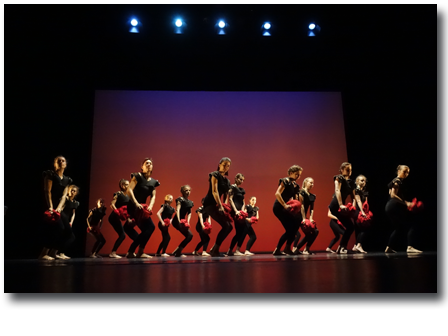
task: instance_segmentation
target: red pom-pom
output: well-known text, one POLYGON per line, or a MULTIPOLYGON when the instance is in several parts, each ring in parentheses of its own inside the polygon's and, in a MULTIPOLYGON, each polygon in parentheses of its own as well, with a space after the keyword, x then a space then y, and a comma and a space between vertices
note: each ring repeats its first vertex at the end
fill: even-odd
POLYGON ((317 223, 314 221, 310 221, 309 219, 305 219, 305 220, 302 226, 302 231, 305 233, 313 233, 317 226, 317 223))
POLYGON ((53 223, 57 222, 60 218, 60 213, 54 210, 53 210, 51 214, 49 210, 48 210, 44 212, 44 216, 45 220, 49 223, 53 223))
MULTIPOLYGON (((233 219, 231 215, 231 208, 228 204, 222 203, 222 206, 224 210, 223 216, 228 220, 233 222, 233 219)), ((217 204, 218 209, 219 208, 219 204, 217 204)))
POLYGON ((372 212, 368 211, 369 212, 365 212, 366 216, 367 217, 362 216, 362 214, 360 211, 356 220, 356 224, 357 224, 361 227, 365 228, 369 227, 372 223, 372 219, 373 215, 372 212))
POLYGON ((142 209, 136 208, 135 212, 136 216, 136 224, 139 226, 141 222, 142 221, 149 218, 152 215, 152 211, 148 210, 148 205, 146 204, 140 204, 142 205, 142 209))
POLYGON ((236 216, 236 219, 239 221, 243 221, 248 217, 248 213, 244 211, 240 211, 239 210, 240 214, 239 216, 236 216))
POLYGON ((344 216, 347 217, 353 217, 353 219, 356 215, 356 208, 350 203, 349 202, 346 206, 346 210, 342 210, 340 207, 338 211, 339 212, 344 216))
POLYGON ((125 205, 117 209, 118 213, 117 213, 119 216, 121 220, 126 220, 130 217, 127 210, 127 206, 125 205))
POLYGON ((101 231, 99 226, 91 226, 91 228, 87 227, 87 233, 100 233, 100 231, 101 231))
POLYGON ((251 224, 257 224, 258 223, 258 219, 257 218, 253 216, 252 218, 251 216, 250 222, 251 220, 251 224))
POLYGON ((165 218, 164 220, 164 224, 166 227, 170 226, 171 222, 170 224, 170 219, 169 218, 165 218))
POLYGON ((415 197, 412 202, 411 206, 408 207, 408 210, 412 212, 418 212, 422 210, 423 210, 424 207, 422 202, 417 200, 415 197))
POLYGON ((180 226, 184 228, 190 228, 190 224, 188 223, 186 219, 182 219, 180 222, 181 225, 180 226))
POLYGON ((118 209, 114 209, 114 213, 119 216, 120 216, 120 211, 118 209))
POLYGON ((210 222, 206 221, 202 224, 204 224, 204 230, 203 228, 204 233, 208 234, 212 233, 211 232, 212 227, 210 222))
POLYGON ((302 205, 300 201, 296 200, 291 200, 286 203, 286 204, 290 205, 289 212, 290 210, 293 214, 297 214, 300 210, 302 205))

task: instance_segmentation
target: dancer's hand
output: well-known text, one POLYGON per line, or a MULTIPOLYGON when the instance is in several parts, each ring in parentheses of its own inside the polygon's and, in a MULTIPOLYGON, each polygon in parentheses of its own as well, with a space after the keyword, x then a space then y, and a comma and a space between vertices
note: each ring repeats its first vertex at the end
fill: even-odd
POLYGON ((141 204, 137 203, 136 206, 137 208, 141 210, 142 208, 143 210, 143 206, 141 204))
POLYGON ((148 212, 149 210, 151 213, 152 209, 152 206, 148 206, 147 210, 148 208, 148 212))
POLYGON ((348 208, 344 205, 340 205, 340 209, 346 211, 347 209, 348 208))
POLYGON ((238 211, 235 212, 236 216, 240 216, 240 211, 236 210, 238 211))
POLYGON ((285 210, 289 210, 287 209, 291 208, 291 206, 285 203, 284 208, 285 210))

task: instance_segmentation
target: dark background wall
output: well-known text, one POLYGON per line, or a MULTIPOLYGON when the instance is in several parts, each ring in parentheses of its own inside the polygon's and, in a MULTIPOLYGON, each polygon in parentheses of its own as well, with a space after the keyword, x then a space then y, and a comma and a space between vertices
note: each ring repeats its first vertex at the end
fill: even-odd
POLYGON ((378 221, 367 249, 384 249, 389 231, 383 210, 387 199, 387 184, 395 175, 397 164, 408 164, 412 170, 409 179, 411 195, 424 200, 427 212, 420 220, 421 249, 436 249, 437 229, 437 5, 189 5, 126 6, 110 5, 5 5, 5 73, 4 157, 5 205, 9 206, 5 218, 5 257, 36 257, 40 249, 37 223, 44 207, 41 172, 52 167, 52 158, 62 153, 68 160, 67 174, 81 187, 80 208, 77 214, 75 234, 78 238, 71 252, 75 256, 83 256, 85 240, 84 220, 87 216, 94 93, 96 89, 278 91, 342 91, 348 156, 356 171, 364 174, 369 178, 370 203, 378 221), (183 15, 189 24, 187 33, 183 35, 172 34, 171 21, 176 14, 183 15), (214 35, 213 25, 222 13, 229 20, 231 29, 226 36, 214 35), (140 34, 129 34, 125 23, 131 15, 137 15, 144 24, 140 34), (263 20, 270 20, 276 28, 270 38, 260 37, 259 28, 263 20), (306 25, 313 19, 322 27, 321 34, 311 39, 306 36, 306 25))

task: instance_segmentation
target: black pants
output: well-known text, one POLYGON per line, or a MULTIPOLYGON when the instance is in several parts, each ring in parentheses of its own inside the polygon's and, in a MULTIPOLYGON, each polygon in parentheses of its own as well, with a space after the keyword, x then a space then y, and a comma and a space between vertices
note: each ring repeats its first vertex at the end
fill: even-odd
POLYGON ((172 224, 174 228, 175 228, 185 237, 183 241, 179 244, 179 248, 185 248, 188 243, 192 241, 193 235, 189 228, 186 228, 182 226, 181 225, 177 218, 177 216, 175 216, 172 221, 172 224))
POLYGON ((332 230, 335 236, 330 242, 329 246, 327 247, 331 249, 336 242, 340 239, 341 235, 344 235, 345 231, 345 230, 342 226, 338 224, 336 220, 332 219, 330 219, 330 227, 332 230))
POLYGON ((128 253, 134 253, 137 246, 142 250, 144 249, 147 243, 155 229, 155 226, 151 218, 151 217, 148 218, 143 220, 139 223, 139 227, 141 231, 141 233, 137 235, 137 238, 132 231, 136 232, 135 229, 129 230, 128 228, 128 230, 135 238, 128 251, 128 253))
POLYGON ((285 233, 281 236, 277 245, 277 250, 281 250, 282 246, 286 243, 286 247, 290 249, 291 245, 293 242, 298 231, 299 226, 297 218, 291 213, 283 207, 277 200, 274 204, 273 209, 274 215, 279 219, 285 230, 285 233))
POLYGON ((102 233, 100 231, 99 233, 94 231, 91 232, 91 234, 95 237, 96 241, 93 246, 92 251, 92 253, 94 253, 98 254, 100 250, 104 245, 106 242, 106 241, 102 233))
POLYGON ((166 253, 166 250, 168 246, 169 242, 171 238, 169 233, 168 226, 164 226, 159 220, 158 227, 161 232, 162 236, 162 241, 159 245, 158 249, 157 250, 157 254, 162 254, 166 253))
POLYGON ((216 205, 210 205, 203 209, 203 213, 208 213, 212 219, 214 219, 221 227, 221 229, 217 236, 215 244, 219 246, 220 246, 227 236, 229 235, 233 228, 232 227, 232 220, 223 215, 217 208, 216 205))
POLYGON ((198 221, 196 225, 196 231, 199 233, 201 240, 197 245, 194 251, 199 251, 199 250, 202 246, 204 252, 205 250, 206 252, 209 243, 210 241, 210 239, 209 235, 204 232, 200 223, 200 221, 198 221))
MULTIPOLYGON (((244 239, 244 237, 246 230, 245 220, 243 221, 239 221, 234 218, 235 228, 235 233, 234 238, 233 236, 229 249, 231 252, 235 246, 240 240, 244 239)), ((241 247, 240 243, 237 247, 241 247)))
POLYGON ((390 236, 388 243, 388 247, 392 248, 396 246, 399 239, 406 236, 407 246, 415 246, 416 234, 414 226, 410 224, 408 211, 406 204, 399 201, 393 198, 391 198, 386 205, 385 211, 394 229, 394 230, 390 236))
POLYGON ((116 232, 118 235, 118 237, 114 244, 112 251, 116 252, 123 241, 124 241, 125 237, 125 232, 121 221, 119 217, 115 212, 111 212, 108 219, 113 228, 116 232))
POLYGON ((65 253, 66 251, 74 241, 75 237, 73 233, 72 228, 70 225, 70 218, 65 213, 61 213, 61 221, 63 225, 63 230, 61 233, 60 241, 58 249, 60 253, 65 253))
POLYGON ((354 231, 354 224, 352 219, 344 214, 344 213, 338 211, 338 209, 334 208, 330 209, 331 213, 338 218, 338 219, 342 224, 345 228, 345 231, 343 232, 340 244, 341 247, 347 248, 347 245, 351 236, 354 231))
POLYGON ((361 245, 364 243, 367 231, 368 231, 368 229, 359 227, 358 225, 355 225, 355 229, 356 243, 361 245))
POLYGON ((42 242, 44 247, 50 249, 60 249, 61 238, 64 230, 64 225, 61 218, 58 221, 50 223, 44 220, 42 223, 41 229, 40 231, 42 235, 42 242))
POLYGON ((294 241, 294 245, 293 246, 300 250, 306 242, 307 251, 308 250, 309 250, 312 244, 313 244, 319 233, 319 231, 317 228, 310 232, 304 233, 305 235, 300 241, 301 234, 300 236, 299 232, 298 232, 294 241))
POLYGON ((249 251, 252 247, 257 238, 257 237, 251 223, 246 220, 244 233, 243 234, 238 242, 238 248, 242 248, 241 247, 247 234, 248 236, 249 234, 249 241, 248 241, 246 246, 246 250, 249 251))

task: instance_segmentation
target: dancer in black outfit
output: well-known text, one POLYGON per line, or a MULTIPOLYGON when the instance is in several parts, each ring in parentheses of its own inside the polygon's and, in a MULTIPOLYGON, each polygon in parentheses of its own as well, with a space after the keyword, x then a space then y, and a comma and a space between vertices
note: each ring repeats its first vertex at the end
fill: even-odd
POLYGON ((209 234, 204 231, 205 227, 204 222, 209 221, 207 222, 211 223, 211 220, 209 215, 203 211, 204 209, 203 202, 204 204, 204 197, 201 202, 202 206, 197 209, 196 212, 198 216, 198 220, 196 226, 196 231, 199 233, 201 240, 197 245, 195 249, 192 253, 194 255, 200 255, 198 251, 202 248, 203 249, 202 256, 207 257, 211 255, 206 252, 210 239, 209 234))
POLYGON ((181 187, 182 197, 178 197, 176 200, 176 215, 172 221, 173 227, 177 229, 185 238, 174 251, 173 254, 176 257, 186 257, 182 252, 186 245, 193 239, 193 235, 189 227, 185 227, 181 222, 181 220, 185 220, 186 215, 187 216, 186 220, 189 226, 191 215, 191 210, 194 205, 192 201, 188 199, 191 192, 191 188, 188 184, 181 187))
POLYGON ((157 213, 158 219, 159 217, 158 227, 161 232, 162 236, 162 242, 160 243, 156 253, 156 257, 157 256, 169 257, 170 255, 165 252, 168 246, 169 242, 171 238, 168 230, 170 226, 165 224, 164 220, 167 219, 172 223, 172 219, 173 215, 176 211, 171 205, 173 199, 172 195, 169 194, 165 196, 165 202, 161 206, 161 207, 157 213))
MULTIPOLYGON (((52 170, 43 171, 44 183, 44 195, 47 206, 47 210, 52 214, 54 210, 60 213, 62 209, 60 205, 63 197, 67 196, 68 186, 73 183, 71 178, 63 174, 67 166, 66 159, 62 156, 57 156, 53 161, 54 169, 52 170)), ((39 259, 44 260, 53 260, 58 257, 57 252, 63 229, 63 224, 61 220, 54 223, 44 223, 43 231, 44 235, 44 246, 39 256, 39 259)))
MULTIPOLYGON (((111 209, 113 210, 109 216, 108 219, 113 228, 118 235, 118 237, 115 242, 109 257, 118 259, 122 257, 116 253, 119 247, 125 238, 125 233, 123 225, 121 220, 119 216, 115 211, 125 206, 127 207, 130 200, 126 193, 129 186, 129 181, 122 178, 119 182, 120 191, 115 193, 110 205, 111 209)), ((129 221, 131 219, 126 219, 125 223, 129 221)), ((134 238, 138 235, 137 234, 134 230, 135 235, 134 238)))
POLYGON ((336 253, 347 254, 347 245, 351 235, 354 230, 354 226, 353 219, 347 216, 347 209, 345 205, 345 202, 348 196, 351 196, 352 204, 355 197, 354 190, 354 183, 350 178, 352 171, 351 163, 345 162, 340 165, 340 174, 333 177, 334 180, 335 190, 332 200, 328 207, 332 215, 336 217, 341 222, 345 229, 338 247, 336 253))
POLYGON ((296 197, 298 186, 295 181, 300 177, 303 170, 299 165, 293 165, 288 170, 288 177, 279 179, 279 184, 275 194, 276 200, 274 203, 273 210, 274 214, 280 221, 285 230, 285 232, 280 238, 276 248, 273 253, 273 255, 293 254, 291 247, 296 235, 298 229, 296 216, 290 212, 290 206, 286 203, 296 197), (284 252, 281 252, 281 248, 286 241, 286 246, 284 252))
POLYGON ((386 205, 385 210, 394 228, 394 230, 390 236, 388 244, 385 251, 387 253, 395 253, 396 251, 392 249, 395 247, 396 241, 400 236, 407 236, 407 253, 421 253, 423 252, 413 247, 415 243, 415 231, 412 225, 408 223, 409 217, 408 219, 409 214, 408 209, 413 203, 405 200, 406 193, 405 190, 405 180, 408 176, 410 172, 410 168, 405 165, 399 165, 397 168, 397 177, 392 180, 388 185, 390 198, 386 205))
POLYGON ((246 235, 249 235, 249 240, 246 245, 246 249, 244 255, 250 256, 255 254, 250 251, 257 238, 250 218, 255 217, 258 221, 259 217, 259 208, 255 206, 256 204, 256 197, 250 197, 249 205, 246 206, 246 210, 248 214, 245 223, 246 226, 243 234, 238 242, 236 251, 241 252, 241 248, 245 239, 246 235))
MULTIPOLYGON (((138 218, 137 211, 143 211, 143 207, 142 204, 145 204, 148 197, 150 197, 150 202, 147 208, 151 212, 156 198, 156 192, 155 188, 160 185, 159 181, 152 178, 153 164, 152 159, 146 158, 142 161, 141 172, 131 174, 131 181, 128 190, 128 194, 130 201, 128 204, 128 213, 135 222, 138 218)), ((153 258, 144 252, 144 249, 147 243, 155 229, 155 226, 150 216, 136 223, 140 227, 141 233, 135 236, 135 231, 130 223, 125 226, 125 232, 130 233, 130 238, 136 237, 131 245, 126 256, 127 258, 153 258), (137 254, 134 253, 138 245, 139 249, 137 254)))
POLYGON ((104 200, 101 198, 97 200, 97 206, 89 211, 87 219, 87 224, 89 228, 89 233, 95 237, 96 241, 93 246, 92 251, 90 258, 100 258, 102 257, 98 254, 99 252, 106 242, 106 241, 101 231, 104 216, 106 215, 106 208, 104 205, 104 200))
POLYGON ((331 213, 330 208, 328 211, 328 216, 330 219, 330 227, 332 230, 335 236, 330 242, 327 248, 326 247, 326 252, 335 253, 337 253, 331 249, 337 241, 339 241, 340 237, 344 235, 345 231, 345 229, 339 221, 337 217, 331 213))
MULTIPOLYGON (((358 208, 355 219, 356 217, 357 219, 360 212, 365 218, 366 215, 363 209, 363 204, 368 201, 368 193, 365 188, 367 182, 367 178, 363 175, 359 175, 355 181, 356 188, 355 189, 355 198, 356 202, 355 202, 354 206, 358 208)), ((368 229, 360 226, 361 225, 355 225, 355 231, 356 243, 353 247, 351 251, 363 253, 367 253, 362 246, 368 229)))
POLYGON ((230 233, 232 229, 232 219, 229 218, 230 214, 226 215, 223 205, 224 200, 227 200, 228 195, 230 188, 230 181, 224 176, 228 176, 228 172, 230 168, 231 162, 230 158, 225 157, 220 160, 217 171, 209 173, 209 189, 207 194, 204 199, 204 212, 210 215, 222 228, 218 234, 214 245, 210 251, 211 257, 219 257, 220 255, 219 250, 221 245, 224 240, 230 233))
MULTIPOLYGON (((302 204, 301 212, 302 216, 301 224, 303 225, 306 219, 308 219, 312 222, 314 222, 313 218, 314 212, 314 203, 317 196, 310 192, 314 185, 314 180, 310 177, 308 177, 303 181, 302 188, 300 191, 300 200, 302 204), (309 218, 307 217, 308 209, 310 210, 309 218)), ((305 254, 312 254, 310 251, 311 245, 313 244, 319 233, 319 231, 316 226, 311 232, 305 231, 304 232, 305 235, 299 243, 300 235, 298 233, 294 242, 294 246, 293 250, 294 254, 299 254, 302 246, 306 244, 306 248, 300 253, 305 254)))
POLYGON ((62 234, 61 247, 59 250, 60 254, 56 256, 61 259, 71 259, 67 256, 65 254, 66 249, 72 244, 75 239, 75 237, 72 230, 72 226, 74 222, 76 209, 79 207, 79 202, 74 199, 79 193, 79 188, 73 184, 68 187, 67 196, 63 197, 60 205, 61 209, 62 207, 61 218, 64 228, 62 234))
POLYGON ((237 249, 235 253, 233 253, 233 249, 237 243, 243 236, 245 232, 246 228, 246 219, 239 220, 237 217, 240 215, 240 211, 246 211, 245 207, 245 203, 244 199, 245 191, 241 186, 245 178, 243 174, 239 173, 235 177, 235 183, 231 187, 229 195, 229 201, 232 209, 231 214, 234 220, 235 230, 235 234, 231 242, 227 255, 230 256, 236 255, 239 256, 245 255, 237 249))

